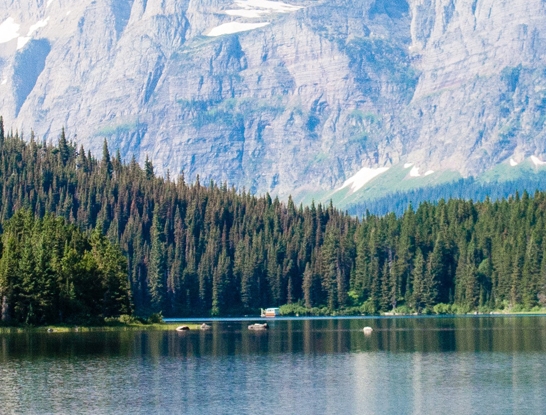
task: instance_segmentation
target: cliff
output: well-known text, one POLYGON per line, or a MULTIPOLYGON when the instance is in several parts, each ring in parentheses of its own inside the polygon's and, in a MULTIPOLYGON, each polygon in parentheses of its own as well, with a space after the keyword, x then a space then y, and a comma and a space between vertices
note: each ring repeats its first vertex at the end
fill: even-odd
POLYGON ((258 193, 268 192, 285 196, 290 193, 337 189, 344 185, 351 190, 394 169, 404 181, 438 177, 475 175, 503 162, 519 163, 532 155, 541 164, 546 152, 543 128, 546 117, 546 68, 545 61, 546 5, 542 0, 515 1, 497 0, 294 0, 287 3, 263 0, 0 0, 0 111, 7 127, 23 130, 28 137, 31 128, 43 139, 56 141, 63 125, 74 139, 99 155, 104 138, 125 157, 152 158, 156 171, 174 176, 182 172, 191 180, 198 174, 204 180, 224 181, 258 193))

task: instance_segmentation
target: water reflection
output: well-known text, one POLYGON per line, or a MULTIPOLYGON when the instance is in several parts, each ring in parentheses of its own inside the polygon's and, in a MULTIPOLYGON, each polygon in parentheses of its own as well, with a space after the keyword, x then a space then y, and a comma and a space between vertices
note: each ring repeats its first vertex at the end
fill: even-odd
POLYGON ((167 332, 32 333, 0 335, 0 413, 113 413, 258 414, 408 414, 441 413, 457 414, 488 413, 540 414, 546 406, 546 395, 543 391, 546 378, 546 318, 537 317, 439 318, 272 321, 270 331, 248 331, 246 322, 215 322, 209 331, 167 332), (365 336, 361 329, 367 325, 375 327, 372 336, 365 336))
POLYGON ((0 361, 20 357, 29 359, 47 357, 66 357, 86 355, 115 356, 144 356, 151 357, 166 356, 183 358, 247 354, 279 354, 292 353, 321 354, 376 351, 396 353, 405 352, 477 352, 546 351, 546 317, 511 317, 507 318, 459 318, 387 319, 368 322, 362 319, 285 321, 272 321, 268 331, 249 331, 246 322, 213 322, 211 330, 182 332, 168 331, 135 332, 129 331, 61 333, 29 333, 0 335, 0 361), (361 330, 367 324, 374 324, 373 335, 365 336, 361 330))

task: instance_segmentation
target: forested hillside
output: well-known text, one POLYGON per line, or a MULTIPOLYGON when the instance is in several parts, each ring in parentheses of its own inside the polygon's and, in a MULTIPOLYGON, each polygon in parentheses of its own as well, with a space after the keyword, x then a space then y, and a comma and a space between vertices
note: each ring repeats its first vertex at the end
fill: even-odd
POLYGON ((2 254, 0 261, 0 280, 1 322, 8 323, 40 324, 86 322, 100 322, 100 318, 130 313, 130 299, 127 281, 126 261, 121 251, 96 230, 86 237, 76 226, 66 224, 64 220, 48 214, 42 219, 38 219, 29 211, 21 210, 5 223, 1 240, 2 254))
POLYGON ((290 200, 285 204, 268 196, 258 197, 213 183, 186 184, 183 178, 156 178, 150 161, 142 168, 133 160, 123 163, 119 155, 111 156, 105 141, 102 161, 69 143, 63 133, 57 146, 37 143, 32 136, 27 144, 20 136, 0 134, 0 175, 1 181, 0 220, 5 221, 22 207, 41 217, 51 212, 87 230, 97 229, 119 244, 127 259, 127 271, 135 313, 141 316, 160 311, 166 316, 249 314, 267 306, 289 304, 299 310, 354 312, 391 311, 394 307, 423 312, 435 308, 440 312, 450 309, 438 303, 455 305, 458 311, 514 307, 530 309, 546 302, 545 218, 546 195, 538 192, 532 198, 525 194, 507 201, 475 203, 461 200, 442 201, 435 205, 423 203, 416 210, 410 209, 398 218, 393 214, 356 219, 329 206, 315 205, 297 208, 290 200))
POLYGON ((442 199, 447 200, 451 198, 478 201, 483 201, 487 199, 494 201, 508 198, 524 190, 534 192, 538 189, 542 191, 546 189, 546 171, 538 171, 538 172, 512 180, 502 181, 483 182, 470 177, 453 182, 427 187, 422 187, 406 191, 394 192, 386 196, 352 204, 346 208, 351 215, 362 216, 368 213, 379 215, 385 215, 389 213, 403 214, 411 203, 414 207, 424 202, 436 202, 442 199))

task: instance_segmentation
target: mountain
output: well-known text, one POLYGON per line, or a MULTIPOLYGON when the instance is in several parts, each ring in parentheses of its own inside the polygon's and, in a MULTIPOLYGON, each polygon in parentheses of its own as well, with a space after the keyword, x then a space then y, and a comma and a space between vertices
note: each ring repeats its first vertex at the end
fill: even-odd
POLYGON ((496 0, 293 0, 289 2, 253 0, 0 0, 0 111, 7 127, 22 130, 28 136, 31 126, 39 137, 56 143, 63 125, 74 139, 99 155, 104 138, 127 159, 133 155, 142 163, 149 156, 157 172, 224 181, 256 193, 295 194, 301 201, 307 194, 339 189, 345 184, 344 192, 353 193, 372 181, 391 176, 388 182, 419 184, 438 183, 480 174, 502 163, 517 164, 532 156, 541 165, 546 158, 544 123, 546 119, 546 3, 541 0, 516 1, 496 0))

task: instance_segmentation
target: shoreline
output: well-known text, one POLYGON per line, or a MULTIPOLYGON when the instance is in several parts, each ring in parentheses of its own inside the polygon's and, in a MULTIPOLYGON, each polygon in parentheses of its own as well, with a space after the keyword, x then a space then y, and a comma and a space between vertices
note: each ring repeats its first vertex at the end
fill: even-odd
POLYGON ((167 318, 164 323, 142 324, 137 323, 89 326, 81 325, 55 325, 33 326, 0 326, 0 334, 25 333, 33 332, 66 333, 91 332, 145 331, 173 331, 181 325, 186 325, 193 331, 200 330, 201 323, 208 322, 225 322, 282 321, 320 320, 339 319, 370 319, 374 320, 392 318, 466 318, 505 317, 546 316, 546 308, 540 311, 506 312, 499 311, 487 313, 445 314, 403 314, 387 313, 379 315, 345 315, 317 316, 309 315, 303 316, 285 315, 272 318, 244 316, 238 317, 217 317, 201 318, 197 317, 179 318, 167 318))
POLYGON ((165 322, 167 323, 143 324, 127 324, 105 325, 90 326, 78 325, 55 325, 33 326, 0 326, 0 334, 23 333, 33 332, 48 333, 68 333, 91 332, 107 332, 130 331, 173 331, 182 324, 190 327, 190 330, 199 330, 201 325, 194 322, 184 323, 165 322))

